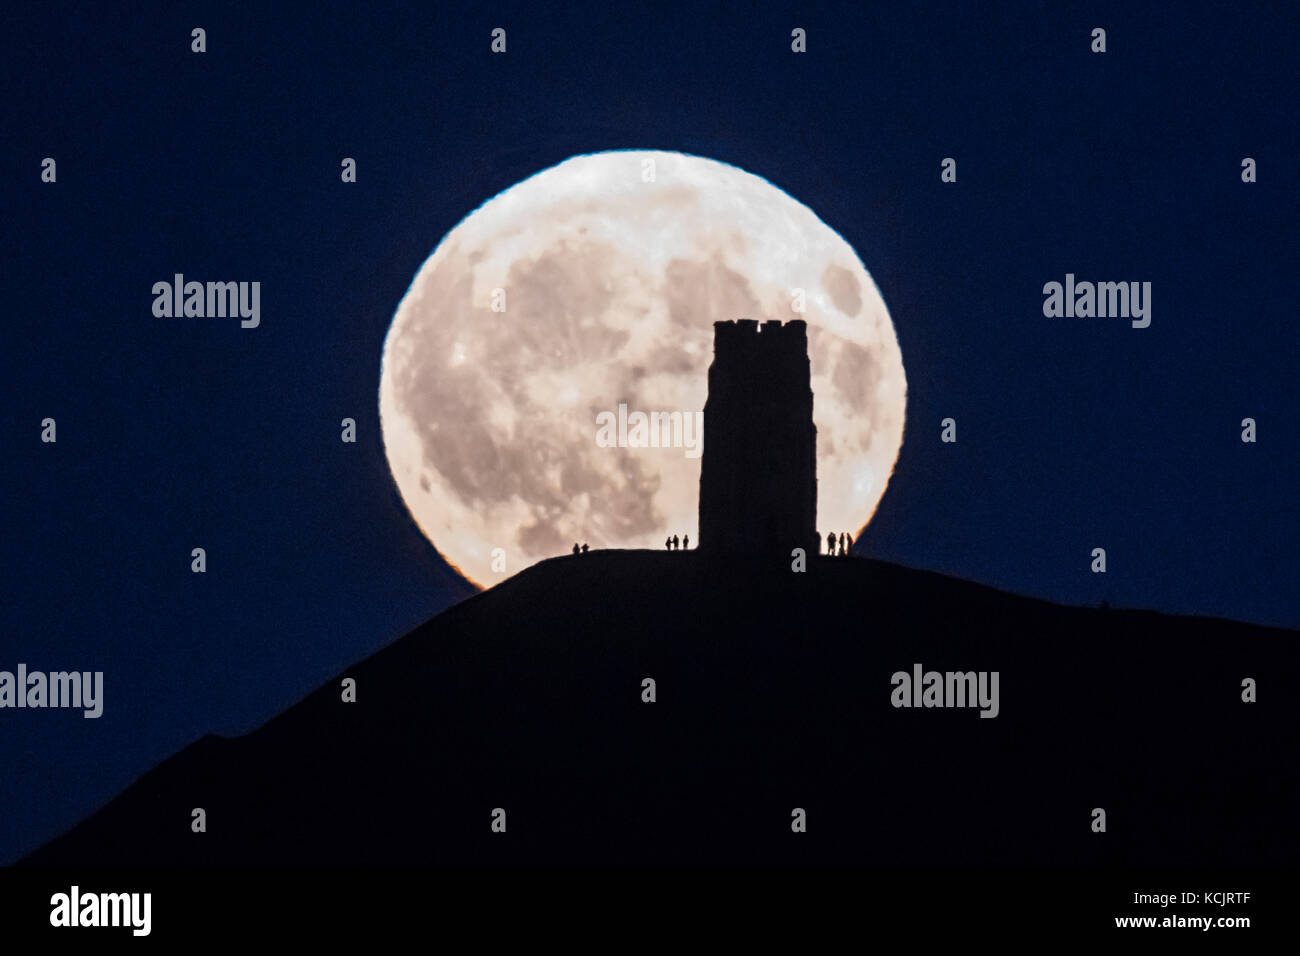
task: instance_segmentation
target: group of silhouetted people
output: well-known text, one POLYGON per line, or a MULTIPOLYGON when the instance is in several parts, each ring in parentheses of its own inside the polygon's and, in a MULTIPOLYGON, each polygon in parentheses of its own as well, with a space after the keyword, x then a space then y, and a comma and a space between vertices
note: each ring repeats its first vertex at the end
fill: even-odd
MULTIPOLYGON (((837 540, 836 533, 828 533, 825 538, 826 548, 826 554, 833 556, 847 556, 850 554, 853 541, 851 536, 846 533, 840 533, 837 540)), ((817 535, 820 543, 820 534, 817 535)))
MULTIPOLYGON (((834 533, 828 533, 825 538, 826 554, 833 556, 846 556, 850 554, 853 541, 851 535, 842 532, 838 536, 834 533)), ((676 535, 672 535, 665 540, 665 549, 670 550, 684 550, 689 549, 689 534, 680 538, 676 535)), ((588 552, 589 548, 587 543, 579 544, 575 542, 572 549, 574 555, 588 552)), ((820 533, 817 533, 819 547, 822 539, 820 533)))

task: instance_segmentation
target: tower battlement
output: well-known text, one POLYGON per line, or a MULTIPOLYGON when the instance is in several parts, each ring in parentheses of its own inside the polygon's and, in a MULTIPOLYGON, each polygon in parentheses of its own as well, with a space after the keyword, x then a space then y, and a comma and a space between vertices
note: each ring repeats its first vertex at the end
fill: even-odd
POLYGON ((802 547, 811 555, 819 552, 816 536, 816 439, 805 321, 788 322, 741 319, 715 322, 714 358, 708 373, 708 396, 704 410, 705 445, 701 467, 699 545, 703 550, 737 552, 780 551, 787 555, 793 547, 802 547))
MULTIPOLYGON (((760 340, 763 347, 779 348, 785 343, 801 342, 806 353, 806 322, 802 320, 791 320, 783 324, 780 320, 769 320, 761 322, 753 319, 715 321, 715 354, 720 344, 725 348, 742 347, 739 343, 760 340)), ((797 347, 789 344, 785 347, 797 347)))

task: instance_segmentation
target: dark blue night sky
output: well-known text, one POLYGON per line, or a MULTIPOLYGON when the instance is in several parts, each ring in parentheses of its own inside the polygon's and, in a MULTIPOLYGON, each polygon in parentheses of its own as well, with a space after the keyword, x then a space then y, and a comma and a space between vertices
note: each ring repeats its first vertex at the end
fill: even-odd
POLYGON ((1141 607, 1299 628, 1300 440, 1297 430, 1297 80, 1300 16, 1292 4, 1144 5, 1040 2, 976 11, 966 4, 691 4, 419 5, 379 12, 369 4, 267 11, 259 4, 14 8, 6 17, 3 176, 8 345, 4 355, 5 557, 0 669, 103 670, 106 712, 96 721, 72 711, 0 711, 0 861, 10 861, 74 822, 201 734, 245 732, 469 592, 411 523, 389 477, 378 426, 379 360, 390 317, 417 269, 445 233, 483 200, 572 154, 633 146, 691 152, 737 165, 782 187, 846 237, 876 279, 898 330, 909 386, 908 428, 895 474, 857 552, 1066 603, 1141 607), (174 274, 262 282, 262 327, 248 332, 234 319, 155 319, 150 287, 174 274), (1151 281, 1152 326, 1139 331, 1120 319, 1044 318, 1042 286, 1070 272, 1082 279, 1151 281), (340 157, 358 158, 358 184, 339 183, 340 157), (958 420, 958 444, 939 443, 940 419, 958 420), (508 29, 508 54, 488 52, 494 26, 508 29), (338 441, 343 416, 357 418, 358 444, 338 441), (1108 574, 1089 573, 1089 552, 1106 547, 1108 574), (208 573, 189 573, 193 546, 207 548, 208 573), (941 184, 939 161, 958 159, 958 183, 941 184), (789 52, 794 26, 808 30, 808 54, 789 52), (207 29, 208 53, 189 52, 192 27, 207 29), (39 182, 44 156, 57 158, 58 183, 39 182), (58 420, 58 444, 39 442, 44 417, 58 420), (1094 26, 1107 29, 1107 54, 1089 52, 1094 26), (1242 418, 1257 419, 1259 442, 1240 442, 1242 418), (1242 184, 1240 163, 1256 158, 1259 182, 1242 184))

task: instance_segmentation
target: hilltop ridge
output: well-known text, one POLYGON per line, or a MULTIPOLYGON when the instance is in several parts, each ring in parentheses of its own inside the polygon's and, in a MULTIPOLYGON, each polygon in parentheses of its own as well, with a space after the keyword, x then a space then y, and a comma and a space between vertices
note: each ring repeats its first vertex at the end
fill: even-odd
POLYGON ((1177 865, 1291 865, 1300 851, 1296 633, 1229 622, 1131 611, 1065 607, 926 572, 863 559, 816 557, 798 574, 786 559, 720 560, 697 552, 599 551, 544 561, 442 613, 329 682, 257 730, 238 738, 205 737, 152 770, 89 819, 26 858, 26 865, 490 865, 494 864, 1177 865), (979 707, 895 707, 891 674, 924 671, 999 673, 997 717, 981 719, 979 707), (1259 680, 1259 702, 1242 703, 1244 677, 1259 680), (1105 808, 1108 832, 1092 833, 1090 813, 1105 808), (191 832, 191 810, 206 812, 207 833, 191 832), (356 680, 356 703, 342 702, 342 679, 356 680), (505 810, 506 833, 492 832, 492 812, 505 810), (806 833, 791 830, 796 809, 804 811, 806 833), (654 703, 644 702, 646 677, 654 680, 654 703))

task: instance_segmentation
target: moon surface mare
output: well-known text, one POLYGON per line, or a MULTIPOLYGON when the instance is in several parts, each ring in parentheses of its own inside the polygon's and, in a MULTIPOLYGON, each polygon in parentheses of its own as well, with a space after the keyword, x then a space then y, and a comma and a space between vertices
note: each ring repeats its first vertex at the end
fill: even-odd
POLYGON ((744 318, 807 321, 817 443, 818 530, 857 533, 874 514, 902 445, 907 385, 894 327, 875 282, 849 245, 809 209, 767 181, 733 166, 676 152, 618 151, 575 156, 502 192, 461 221, 423 263, 396 311, 383 351, 379 401, 384 446, 395 482, 415 522, 446 560, 479 586, 491 585, 543 558, 569 552, 575 542, 598 548, 658 548, 673 534, 696 540, 700 458, 683 447, 611 447, 596 440, 601 412, 700 412, 706 400, 714 321, 744 318))

